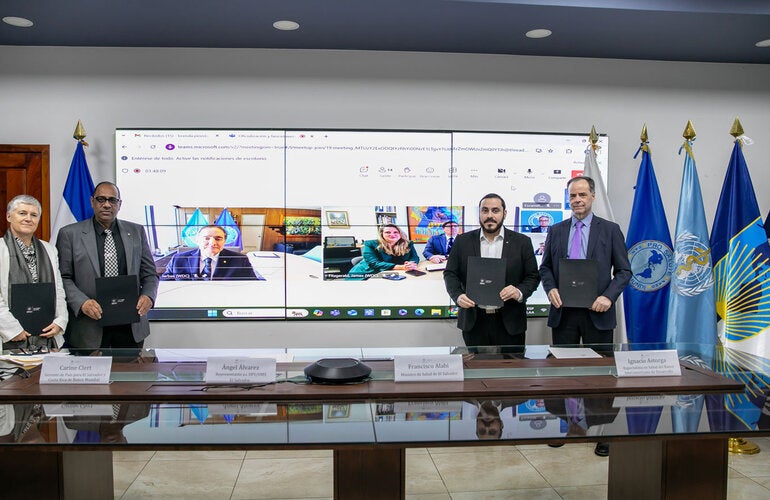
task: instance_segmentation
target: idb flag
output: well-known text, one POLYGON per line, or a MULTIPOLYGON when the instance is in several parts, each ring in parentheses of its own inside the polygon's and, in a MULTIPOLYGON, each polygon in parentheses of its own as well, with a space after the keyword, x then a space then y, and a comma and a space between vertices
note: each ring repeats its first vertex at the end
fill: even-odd
POLYGON ((242 250, 243 249, 241 233, 232 215, 227 208, 224 208, 215 221, 215 225, 218 225, 224 228, 226 232, 226 237, 225 246, 232 247, 237 247, 242 250))
POLYGON ((189 247, 197 247, 198 245, 196 239, 199 231, 201 227, 209 225, 208 220, 198 207, 194 212, 181 232, 181 237, 185 245, 189 247))
POLYGON ((762 222, 755 194, 739 139, 736 139, 717 208, 711 236, 711 246, 713 254, 716 297, 716 310, 719 317, 719 334, 725 346, 762 357, 770 357, 770 248, 762 222))
POLYGON ((683 146, 686 152, 684 164, 675 234, 674 255, 675 265, 670 293, 667 332, 667 341, 691 345, 679 347, 680 352, 687 351, 700 357, 709 365, 713 359, 714 348, 717 344, 716 321, 714 310, 714 297, 711 252, 700 185, 692 148, 692 142, 688 139, 683 146))
POLYGON ((85 220, 93 216, 93 209, 90 202, 90 198, 94 190, 94 186, 86 160, 83 143, 78 140, 75 152, 73 156, 63 192, 63 199, 59 206, 51 231, 51 243, 55 244, 59 229, 69 224, 85 220))
POLYGON ((627 335, 630 343, 649 343, 666 342, 666 326, 671 274, 674 269, 674 258, 668 225, 649 151, 645 143, 641 145, 642 157, 635 188, 635 192, 626 244, 632 272, 632 277, 624 295, 627 335))

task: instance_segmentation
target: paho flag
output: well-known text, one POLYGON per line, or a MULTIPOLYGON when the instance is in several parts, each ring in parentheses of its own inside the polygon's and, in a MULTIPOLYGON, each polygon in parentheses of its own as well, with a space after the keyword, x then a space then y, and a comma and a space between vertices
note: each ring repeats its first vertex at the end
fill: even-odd
POLYGON ((199 231, 201 227, 209 225, 208 220, 198 207, 194 212, 181 232, 181 237, 185 245, 189 247, 197 247, 198 245, 196 239, 199 231))
POLYGON ((225 229, 226 233, 226 237, 225 246, 230 247, 237 247, 241 250, 243 249, 241 233, 232 215, 227 208, 224 208, 215 221, 214 225, 218 225, 225 229))
POLYGON ((713 255, 716 298, 716 311, 719 317, 719 338, 726 347, 767 358, 770 354, 770 249, 739 138, 734 146, 717 208, 711 236, 711 246, 713 255))
POLYGON ((63 199, 59 206, 52 226, 51 237, 51 243, 55 245, 59 230, 66 225, 85 220, 93 216, 93 208, 89 200, 94 190, 94 186, 86 160, 83 143, 78 141, 75 152, 73 156, 63 192, 63 199))
POLYGON ((675 268, 673 272, 669 301, 667 332, 667 341, 682 344, 691 344, 690 347, 682 346, 680 352, 687 351, 700 357, 710 366, 717 341, 715 303, 711 253, 701 189, 692 148, 692 141, 687 140, 682 148, 686 150, 675 233, 674 252, 675 268))
POLYGON ((638 174, 626 243, 632 275, 629 285, 624 292, 625 311, 628 341, 632 343, 660 343, 666 341, 666 326, 671 274, 674 268, 674 258, 668 225, 648 147, 643 143, 641 147, 642 158, 638 174))

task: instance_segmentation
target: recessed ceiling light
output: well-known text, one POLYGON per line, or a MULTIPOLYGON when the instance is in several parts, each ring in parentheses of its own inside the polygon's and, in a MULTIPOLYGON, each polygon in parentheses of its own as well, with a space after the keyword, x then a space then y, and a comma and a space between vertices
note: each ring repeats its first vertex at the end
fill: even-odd
POLYGON ((757 47, 763 48, 768 47, 770 47, 770 39, 767 39, 759 41, 754 45, 757 47))
POLYGON ((25 18, 12 16, 2 17, 2 21, 10 25, 18 27, 29 27, 33 26, 33 22, 30 20, 25 18))
POLYGON ((299 28, 299 24, 296 22, 288 20, 280 20, 273 23, 273 27, 278 30, 287 31, 297 30, 299 28))
POLYGON ((552 34, 552 31, 547 29, 534 29, 526 32, 525 36, 532 39, 546 38, 552 34))

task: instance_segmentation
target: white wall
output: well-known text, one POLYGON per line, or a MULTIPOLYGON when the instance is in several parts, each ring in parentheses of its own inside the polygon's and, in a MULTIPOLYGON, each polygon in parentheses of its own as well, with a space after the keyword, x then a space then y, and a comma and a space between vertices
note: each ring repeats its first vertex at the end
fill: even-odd
MULTIPOLYGON (((698 134, 695 149, 708 220, 712 220, 732 145, 729 130, 736 115, 755 144, 744 149, 763 215, 770 207, 766 186, 770 183, 770 66, 457 54, 231 49, 147 49, 0 47, 0 142, 14 144, 51 144, 51 174, 52 214, 56 210, 75 144, 71 136, 78 118, 82 120, 88 134, 88 160, 94 180, 114 180, 114 129, 120 127, 271 127, 493 130, 587 133, 592 125, 610 137, 608 189, 615 214, 624 231, 628 225, 638 164, 633 158, 643 123, 647 124, 657 174, 670 226, 674 227, 683 160, 677 153, 688 118, 698 134)), ((236 325, 186 323, 153 325, 153 345, 333 345, 378 345, 456 343, 460 337, 448 321, 345 323, 240 323, 236 325)), ((542 320, 531 321, 529 342, 549 340, 542 320)))

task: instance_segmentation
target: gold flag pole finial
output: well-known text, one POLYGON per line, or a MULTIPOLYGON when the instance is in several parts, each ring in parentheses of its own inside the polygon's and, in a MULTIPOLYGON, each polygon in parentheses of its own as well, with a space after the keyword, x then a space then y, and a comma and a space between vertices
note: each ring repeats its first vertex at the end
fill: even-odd
POLYGON ((74 130, 73 136, 77 141, 81 142, 84 146, 88 146, 88 143, 84 140, 86 136, 86 133, 83 126, 81 121, 78 120, 75 131, 74 130))
POLYGON ((730 131, 730 135, 731 135, 736 139, 737 139, 744 134, 744 130, 742 126, 738 117, 736 117, 730 131))
POLYGON ((645 122, 641 131, 640 136, 641 145, 640 148, 650 154, 650 150, 648 142, 649 142, 647 128, 645 122))
POLYGON ((591 147, 595 152, 601 147, 597 145, 599 138, 598 134, 595 129, 595 126, 592 125, 592 127, 591 131, 589 135, 589 140, 591 144, 591 147))
POLYGON ((595 146, 598 141, 598 135, 595 129, 595 126, 592 126, 591 133, 590 131, 589 137, 591 144, 595 146))
POLYGON ((696 133, 690 120, 688 120, 686 127, 683 133, 683 137, 687 140, 689 141, 693 140, 696 136, 696 133))

